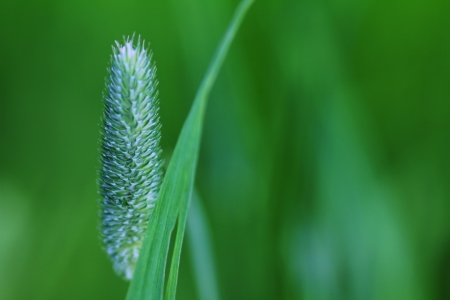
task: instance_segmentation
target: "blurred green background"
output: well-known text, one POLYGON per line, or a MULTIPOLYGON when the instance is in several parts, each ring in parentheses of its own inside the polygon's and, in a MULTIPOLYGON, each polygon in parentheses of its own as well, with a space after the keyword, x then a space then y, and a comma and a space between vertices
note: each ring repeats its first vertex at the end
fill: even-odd
MULTIPOLYGON (((196 183, 210 226, 221 299, 296 299, 309 300, 342 299, 450 299, 450 2, 445 0, 410 1, 323 0, 255 1, 231 50, 212 93, 208 107, 196 183)), ((237 4, 237 0, 119 1, 56 0, 28 1, 1 0, 0 11, 0 299, 124 299, 128 284, 116 276, 101 246, 98 231, 97 171, 99 167, 99 140, 102 94, 113 41, 135 32, 151 43, 158 69, 163 134, 162 145, 167 154, 172 150, 203 74, 237 4)), ((199 299, 189 247, 184 247, 177 299, 199 299)))

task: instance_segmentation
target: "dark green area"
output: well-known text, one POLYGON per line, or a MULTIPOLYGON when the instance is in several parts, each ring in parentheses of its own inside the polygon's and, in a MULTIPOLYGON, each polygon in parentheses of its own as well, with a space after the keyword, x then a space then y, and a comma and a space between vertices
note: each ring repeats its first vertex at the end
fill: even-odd
MULTIPOLYGON (((218 276, 218 286, 222 299, 291 299, 314 300, 343 299, 421 300, 450 298, 450 47, 450 1, 390 1, 322 0, 256 1, 241 28, 213 90, 207 110, 196 184, 210 222, 218 276)), ((0 10, 0 299, 124 299, 129 285, 116 276, 99 240, 97 179, 102 95, 112 42, 135 32, 151 43, 158 71, 163 133, 162 146, 167 154, 172 151, 200 81, 238 1, 197 0, 165 1, 54 1, 24 1, 2 0, 0 10)), ((198 299, 189 247, 185 246, 181 261, 178 299, 198 299)))

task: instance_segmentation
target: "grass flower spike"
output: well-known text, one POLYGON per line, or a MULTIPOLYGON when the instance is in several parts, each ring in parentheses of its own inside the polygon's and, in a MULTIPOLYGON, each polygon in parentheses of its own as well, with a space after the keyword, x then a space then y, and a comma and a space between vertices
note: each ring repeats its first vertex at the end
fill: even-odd
POLYGON ((135 46, 132 38, 124 40, 124 45, 116 42, 111 60, 110 74, 104 101, 105 108, 104 115, 104 128, 101 145, 101 155, 102 167, 100 177, 100 188, 102 199, 101 215, 102 219, 102 238, 107 252, 113 262, 115 271, 121 276, 128 280, 132 278, 150 216, 156 201, 162 179, 162 165, 160 144, 161 128, 159 117, 159 106, 156 76, 156 69, 151 60, 152 54, 144 47, 144 43, 139 40, 135 46))

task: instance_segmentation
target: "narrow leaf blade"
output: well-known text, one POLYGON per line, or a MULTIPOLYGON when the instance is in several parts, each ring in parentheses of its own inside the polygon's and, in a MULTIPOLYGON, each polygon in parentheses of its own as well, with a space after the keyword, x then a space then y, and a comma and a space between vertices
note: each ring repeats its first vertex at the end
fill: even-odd
POLYGON ((180 227, 177 234, 166 295, 168 299, 174 299, 177 281, 179 260, 181 252, 181 245, 183 237, 189 202, 193 188, 204 116, 208 96, 233 39, 245 15, 254 0, 243 0, 238 7, 232 20, 203 80, 194 100, 193 105, 181 132, 159 194, 155 210, 149 222, 146 235, 134 275, 127 294, 127 300, 142 300, 146 299, 159 300, 163 298, 164 290, 164 278, 171 234, 174 228, 178 216, 180 213, 180 227))

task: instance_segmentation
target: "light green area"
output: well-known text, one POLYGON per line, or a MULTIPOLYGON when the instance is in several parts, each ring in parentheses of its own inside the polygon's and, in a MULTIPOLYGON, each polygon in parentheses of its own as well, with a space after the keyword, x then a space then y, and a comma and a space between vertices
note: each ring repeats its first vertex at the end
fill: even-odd
POLYGON ((190 251, 190 255, 199 297, 200 300, 219 300, 220 297, 214 252, 215 252, 213 245, 213 238, 210 231, 210 222, 201 199, 197 191, 194 190, 188 216, 186 232, 190 251))

